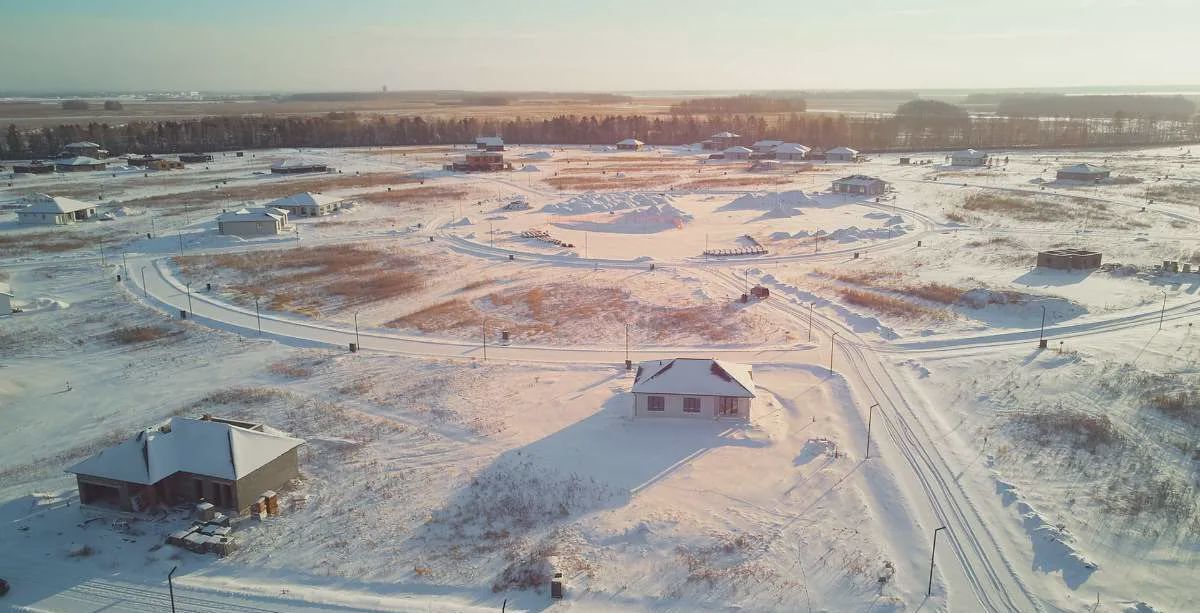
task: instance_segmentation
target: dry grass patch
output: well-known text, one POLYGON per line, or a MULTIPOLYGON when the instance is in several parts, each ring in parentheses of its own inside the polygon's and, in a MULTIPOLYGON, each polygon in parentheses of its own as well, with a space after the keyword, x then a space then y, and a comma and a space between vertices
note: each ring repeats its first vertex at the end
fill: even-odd
POLYGON ((65 231, 59 232, 45 231, 47 232, 35 232, 8 234, 0 234, 0 256, 18 256, 35 253, 58 253, 90 247, 98 248, 98 243, 96 239, 73 235, 65 231))
POLYGON ((151 325, 141 326, 124 327, 113 331, 108 334, 109 340, 115 343, 124 345, 142 343, 165 338, 173 334, 171 330, 164 326, 151 325))
POLYGON ((1178 184, 1174 185, 1160 185, 1146 189, 1145 196, 1150 199, 1167 201, 1185 204, 1195 204, 1200 205, 1200 184, 1178 184))
POLYGON ((432 332, 465 328, 469 326, 477 327, 482 325, 482 314, 464 299, 454 299, 429 306, 384 323, 384 327, 399 328, 414 328, 423 332, 432 332))
POLYGON ((793 182, 790 177, 776 176, 757 176, 755 177, 727 177, 696 179, 680 184, 679 187, 687 189, 733 187, 765 185, 781 185, 793 182))
POLYGON ((943 310, 930 308, 892 296, 870 291, 848 288, 839 289, 839 294, 844 301, 850 304, 867 308, 889 315, 899 317, 934 319, 946 319, 949 315, 943 310))
POLYGON ((422 186, 400 190, 368 192, 354 196, 358 201, 379 204, 397 204, 418 201, 429 201, 455 199, 463 198, 469 194, 468 190, 460 188, 441 186, 422 186))
POLYGON ((429 275, 416 256, 406 252, 387 252, 360 246, 337 245, 279 250, 268 250, 245 254, 227 254, 178 257, 174 258, 186 278, 199 282, 210 278, 217 273, 232 273, 236 280, 228 286, 234 293, 234 299, 243 304, 253 304, 255 298, 266 299, 270 309, 289 311, 312 315, 409 295, 424 288, 429 275))
POLYGON ((607 190, 644 188, 670 184, 677 178, 670 175, 652 175, 639 177, 608 178, 607 176, 557 176, 544 179, 543 182, 559 190, 607 190))
POLYGON ((342 175, 332 174, 293 180, 266 180, 252 184, 224 185, 218 188, 152 196, 123 201, 123 206, 140 207, 164 207, 181 208, 186 205, 205 205, 214 203, 247 200, 274 199, 301 192, 320 192, 339 189, 380 187, 398 184, 416 183, 420 180, 404 173, 378 173, 362 175, 342 175))

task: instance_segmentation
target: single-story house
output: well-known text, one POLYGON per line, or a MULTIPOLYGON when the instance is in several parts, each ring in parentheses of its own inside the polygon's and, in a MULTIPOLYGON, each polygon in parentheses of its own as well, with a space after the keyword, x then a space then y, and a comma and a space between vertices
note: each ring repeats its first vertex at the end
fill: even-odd
POLYGON ((443 169, 462 172, 486 172, 508 170, 512 170, 512 163, 504 161, 504 154, 499 151, 475 151, 467 153, 462 161, 457 161, 443 166, 443 169))
POLYGON ((1092 182, 1110 177, 1111 173, 1109 169, 1088 163, 1081 163, 1075 165, 1064 167, 1057 171, 1056 176, 1057 180, 1066 180, 1092 182))
POLYGON ((12 302, 15 295, 13 294, 10 286, 4 282, 0 282, 0 316, 12 314, 12 302))
POLYGON ((825 152, 825 161, 848 162, 852 162, 857 160, 859 155, 859 151, 845 146, 830 149, 825 152))
POLYGON ((662 416, 712 418, 731 417, 749 419, 753 400, 756 395, 751 366, 712 359, 676 358, 669 360, 655 360, 639 363, 632 389, 635 417, 662 416))
POLYGON ((950 153, 951 165, 956 166, 982 166, 986 164, 989 157, 987 153, 973 149, 968 149, 957 151, 950 153))
POLYGON ((754 151, 746 147, 738 146, 733 146, 723 150, 724 159, 731 160, 749 160, 754 151))
POLYGON ((505 150, 504 140, 499 136, 480 136, 475 139, 476 147, 479 150, 496 152, 505 150))
POLYGON ((703 148, 707 150, 722 150, 737 144, 738 140, 741 136, 727 131, 723 131, 713 135, 708 139, 702 142, 703 148))
POLYGON ((634 138, 627 138, 616 143, 617 150, 632 150, 634 151, 642 149, 645 143, 634 138))
POLYGON ((183 163, 204 163, 213 161, 214 157, 212 154, 198 153, 183 153, 178 156, 179 161, 183 163))
POLYGON ((132 166, 143 167, 152 170, 167 170, 180 169, 184 168, 184 164, 180 161, 167 159, 154 156, 149 154, 140 156, 132 155, 127 158, 127 163, 132 166))
POLYGON ((852 175, 834 181, 832 185, 832 191, 836 193, 852 194, 866 196, 876 196, 885 192, 887 183, 881 179, 864 175, 852 175))
POLYGON ((345 199, 309 192, 304 192, 284 197, 270 202, 265 206, 286 211, 291 215, 301 217, 323 216, 341 209, 345 199))
POLYGON ((38 195, 31 204, 17 211, 18 224, 62 225, 92 218, 96 215, 96 205, 68 198, 44 195, 38 195))
POLYGON ((57 159, 54 162, 54 167, 57 172, 76 172, 105 170, 107 163, 95 158, 81 156, 76 157, 57 159))
POLYGON ((774 148, 774 156, 776 160, 783 161, 801 161, 807 159, 811 149, 806 146, 794 143, 784 143, 774 148))
POLYGON ((89 157, 98 158, 103 157, 108 152, 103 150, 99 144, 88 141, 70 143, 64 146, 63 151, 66 155, 65 157, 89 157))
POLYGON ((284 231, 288 226, 288 212, 277 208, 266 207, 250 209, 246 208, 231 212, 224 212, 217 216, 218 230, 220 234, 244 237, 250 237, 276 235, 284 231))
POLYGON ((217 507, 240 513, 248 509, 263 492, 280 490, 299 476, 297 448, 306 442, 263 425, 204 415, 200 418, 175 417, 161 426, 141 431, 132 438, 100 452, 66 470, 76 475, 81 504, 109 506, 139 513, 160 504, 207 501, 217 507))
POLYGON ((54 172, 54 164, 46 162, 42 160, 35 160, 24 164, 13 164, 13 173, 38 174, 48 174, 54 172))
POLYGON ((293 159, 275 161, 270 168, 271 174, 291 174, 325 172, 329 170, 328 166, 323 163, 293 159))
POLYGON ((150 163, 159 159, 155 156, 150 154, 136 155, 138 154, 131 154, 124 156, 128 165, 140 167, 148 166, 150 163))
POLYGON ((772 152, 779 146, 784 144, 784 141, 780 140, 759 140, 752 144, 750 148, 756 152, 772 152))

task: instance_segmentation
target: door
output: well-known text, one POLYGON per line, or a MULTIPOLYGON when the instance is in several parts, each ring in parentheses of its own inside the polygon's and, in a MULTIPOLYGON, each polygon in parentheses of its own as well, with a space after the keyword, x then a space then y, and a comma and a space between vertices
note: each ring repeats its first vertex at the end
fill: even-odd
POLYGON ((718 400, 718 414, 723 416, 730 415, 738 415, 738 399, 733 397, 720 397, 718 400))

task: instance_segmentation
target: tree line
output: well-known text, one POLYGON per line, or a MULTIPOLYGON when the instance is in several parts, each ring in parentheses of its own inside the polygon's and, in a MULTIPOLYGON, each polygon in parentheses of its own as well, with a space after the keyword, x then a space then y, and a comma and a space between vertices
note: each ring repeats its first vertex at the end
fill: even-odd
POLYGON ((1200 122, 1141 116, 1082 119, 1058 118, 980 117, 922 112, 904 115, 756 114, 563 116, 533 119, 432 118, 334 113, 317 116, 221 116, 187 120, 139 121, 116 125, 105 123, 69 124, 23 131, 11 124, 0 142, 0 157, 15 159, 51 157, 68 143, 83 140, 95 141, 115 155, 130 153, 169 153, 271 148, 344 147, 470 144, 479 135, 499 135, 512 144, 611 144, 633 136, 652 145, 674 145, 698 142, 719 131, 733 131, 749 142, 769 137, 824 148, 845 145, 869 152, 960 148, 1073 147, 1156 145, 1200 141, 1200 122))
POLYGON ((703 114, 720 114, 779 113, 804 112, 807 108, 805 99, 796 97, 773 97, 758 95, 738 95, 726 97, 707 97, 684 100, 670 107, 670 113, 680 115, 703 114))

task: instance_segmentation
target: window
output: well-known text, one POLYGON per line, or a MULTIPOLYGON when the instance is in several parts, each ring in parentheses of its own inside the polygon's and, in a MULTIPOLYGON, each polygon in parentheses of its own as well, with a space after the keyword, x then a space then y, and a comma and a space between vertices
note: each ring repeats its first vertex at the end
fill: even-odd
POLYGON ((665 411, 665 398, 661 396, 647 396, 647 411, 665 411))
POLYGON ((683 411, 690 413, 700 413, 700 399, 697 397, 685 397, 683 400, 683 411))
POLYGON ((738 406, 738 399, 733 397, 721 397, 719 400, 719 414, 724 415, 736 415, 739 413, 738 406))

